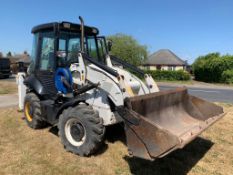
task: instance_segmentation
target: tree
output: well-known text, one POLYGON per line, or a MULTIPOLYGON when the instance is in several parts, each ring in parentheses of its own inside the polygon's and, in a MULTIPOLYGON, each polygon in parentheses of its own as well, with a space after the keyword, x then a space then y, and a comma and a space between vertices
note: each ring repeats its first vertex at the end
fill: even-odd
POLYGON ((107 39, 112 41, 113 44, 111 52, 111 55, 113 55, 122 59, 132 64, 137 66, 141 64, 147 57, 147 46, 143 45, 140 44, 136 39, 131 36, 125 34, 119 33, 117 34, 108 36, 107 39))
POLYGON ((0 58, 2 58, 3 57, 3 53, 1 51, 0 53, 0 58))
POLYGON ((9 51, 6 56, 8 57, 12 57, 12 53, 9 51))

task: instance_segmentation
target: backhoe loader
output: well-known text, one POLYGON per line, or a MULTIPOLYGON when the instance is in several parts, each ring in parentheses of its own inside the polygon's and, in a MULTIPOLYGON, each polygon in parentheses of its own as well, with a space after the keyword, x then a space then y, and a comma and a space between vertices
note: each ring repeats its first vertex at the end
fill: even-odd
POLYGON ((224 113, 222 108, 214 104, 190 95, 188 93, 186 88, 181 88, 165 91, 160 91, 152 77, 136 67, 116 57, 109 54, 110 44, 106 41, 105 37, 100 37, 98 29, 94 27, 84 26, 84 20, 80 17, 80 24, 68 22, 57 22, 38 25, 31 30, 34 35, 33 49, 31 57, 31 63, 27 75, 24 80, 26 87, 26 94, 24 100, 24 112, 26 121, 29 127, 36 129, 44 127, 48 124, 58 126, 60 139, 65 149, 75 154, 82 156, 89 156, 95 153, 101 145, 104 139, 105 129, 107 126, 122 122, 125 130, 127 144, 130 155, 141 158, 151 160, 162 157, 175 150, 183 147, 194 139, 203 131, 222 117, 224 113), (144 77, 144 81, 136 76, 137 73, 144 77))

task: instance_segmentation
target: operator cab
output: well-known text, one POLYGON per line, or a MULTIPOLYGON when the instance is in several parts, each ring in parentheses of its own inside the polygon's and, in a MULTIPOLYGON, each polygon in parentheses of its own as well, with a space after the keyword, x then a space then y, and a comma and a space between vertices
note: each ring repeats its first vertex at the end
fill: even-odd
MULTIPOLYGON (((68 22, 63 22, 59 23, 55 22, 53 23, 44 24, 36 26, 32 30, 33 35, 34 33, 34 38, 31 58, 32 63, 31 67, 32 71, 35 69, 43 71, 47 70, 52 71, 59 67, 68 67, 71 63, 78 62, 78 54, 81 50, 81 25, 68 22)), ((93 27, 85 26, 84 43, 84 51, 87 55, 101 63, 105 63, 105 56, 107 53, 105 37, 98 37, 99 32, 97 28, 93 27)))
POLYGON ((107 50, 106 41, 104 37, 98 37, 99 30, 94 27, 84 26, 84 40, 82 46, 82 25, 72 23, 68 22, 53 22, 55 23, 50 23, 39 25, 33 28, 32 32, 34 35, 32 51, 31 58, 31 63, 28 70, 28 75, 32 74, 42 85, 43 89, 37 91, 43 91, 42 94, 57 94, 57 89, 54 84, 55 76, 56 72, 58 68, 68 68, 73 63, 78 63, 78 52, 85 52, 89 57, 102 64, 105 64, 105 58, 108 51, 107 50))

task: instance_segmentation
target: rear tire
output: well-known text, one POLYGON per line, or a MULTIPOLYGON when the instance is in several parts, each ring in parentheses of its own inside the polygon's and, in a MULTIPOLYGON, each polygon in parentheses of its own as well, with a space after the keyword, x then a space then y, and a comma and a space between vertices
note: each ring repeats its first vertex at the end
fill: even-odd
POLYGON ((81 104, 75 107, 71 107, 63 111, 64 112, 60 115, 58 127, 59 129, 59 134, 61 138, 61 141, 67 151, 77 154, 81 156, 88 156, 96 152, 97 150, 101 145, 103 141, 105 131, 105 127, 104 127, 102 118, 99 117, 98 113, 93 110, 92 107, 88 106, 85 104, 81 104))
POLYGON ((25 95, 24 110, 25 119, 27 123, 28 126, 34 129, 38 129, 43 128, 48 124, 46 122, 42 120, 41 115, 42 117, 41 109, 40 100, 37 96, 37 95, 33 93, 29 93, 25 95))

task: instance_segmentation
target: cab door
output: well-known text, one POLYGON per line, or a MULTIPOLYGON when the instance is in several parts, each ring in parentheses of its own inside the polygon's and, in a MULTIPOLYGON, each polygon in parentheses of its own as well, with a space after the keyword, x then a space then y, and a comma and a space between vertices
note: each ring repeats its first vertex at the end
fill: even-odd
POLYGON ((39 48, 38 57, 39 57, 37 60, 36 75, 38 79, 41 83, 46 94, 50 94, 52 95, 57 93, 57 91, 55 87, 55 84, 54 77, 56 65, 55 58, 55 39, 54 32, 43 32, 39 34, 39 48))

